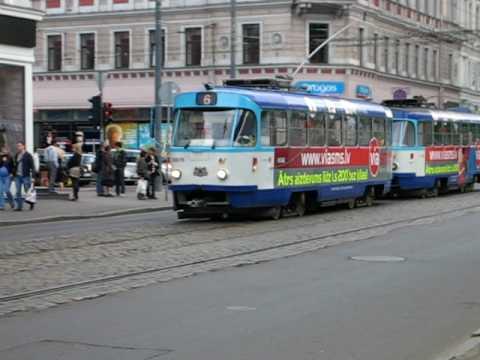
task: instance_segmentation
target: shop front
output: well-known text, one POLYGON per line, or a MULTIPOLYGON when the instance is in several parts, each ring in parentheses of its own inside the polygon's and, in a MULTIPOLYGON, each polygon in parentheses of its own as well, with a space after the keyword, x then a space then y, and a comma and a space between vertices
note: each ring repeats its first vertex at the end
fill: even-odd
POLYGON ((36 42, 36 23, 41 20, 41 13, 30 8, 13 6, 0 3, 0 148, 5 146, 11 151, 15 151, 15 143, 19 141, 25 142, 29 150, 33 150, 33 117, 32 84, 32 66, 34 62, 34 49, 36 42))

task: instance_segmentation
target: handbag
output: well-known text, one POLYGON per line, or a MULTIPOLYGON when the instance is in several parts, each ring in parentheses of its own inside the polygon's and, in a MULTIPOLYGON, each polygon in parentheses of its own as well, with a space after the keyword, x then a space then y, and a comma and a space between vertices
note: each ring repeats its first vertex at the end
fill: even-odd
POLYGON ((143 179, 139 179, 137 183, 137 186, 136 191, 137 195, 145 196, 147 191, 147 181, 143 179))
POLYGON ((77 166, 70 168, 69 172, 69 176, 73 178, 80 178, 81 176, 81 167, 77 166))
POLYGON ((32 185, 25 195, 25 200, 26 202, 31 204, 35 204, 37 200, 37 195, 36 190, 33 184, 32 185))

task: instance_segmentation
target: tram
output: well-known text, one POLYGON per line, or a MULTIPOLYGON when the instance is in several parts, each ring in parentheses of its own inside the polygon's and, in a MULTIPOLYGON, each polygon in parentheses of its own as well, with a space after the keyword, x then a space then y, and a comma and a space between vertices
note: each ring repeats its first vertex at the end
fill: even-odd
POLYGON ((176 97, 174 134, 170 154, 172 182, 170 188, 174 197, 174 206, 179 218, 206 217, 216 218, 234 214, 255 214, 277 219, 286 213, 302 215, 309 209, 332 204, 345 203, 351 208, 359 204, 371 205, 375 197, 389 192, 392 178, 391 143, 393 114, 387 107, 362 101, 348 100, 312 95, 305 92, 294 92, 275 89, 262 89, 239 86, 212 87, 200 92, 183 93, 176 97))
POLYGON ((436 196, 454 189, 462 191, 471 191, 480 178, 480 116, 475 114, 447 111, 424 109, 393 108, 394 119, 393 128, 393 169, 392 192, 396 194, 416 192, 424 196, 436 196))

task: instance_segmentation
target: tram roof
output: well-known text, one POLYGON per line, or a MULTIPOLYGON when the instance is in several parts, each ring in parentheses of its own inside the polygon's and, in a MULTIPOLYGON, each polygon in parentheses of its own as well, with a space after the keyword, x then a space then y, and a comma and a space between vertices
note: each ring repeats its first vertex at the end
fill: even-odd
POLYGON ((468 122, 480 122, 480 115, 476 114, 460 112, 452 111, 439 110, 427 109, 408 109, 402 108, 400 109, 393 109, 394 117, 397 118, 400 116, 405 119, 422 120, 432 121, 435 120, 446 120, 468 122))
POLYGON ((262 108, 303 110, 312 110, 312 106, 317 111, 340 111, 349 114, 353 114, 358 113, 370 116, 382 116, 393 117, 391 110, 384 106, 362 100, 355 100, 336 97, 314 95, 306 92, 291 92, 279 90, 264 90, 243 88, 231 87, 217 87, 211 90, 212 91, 219 93, 229 93, 246 96, 262 108))

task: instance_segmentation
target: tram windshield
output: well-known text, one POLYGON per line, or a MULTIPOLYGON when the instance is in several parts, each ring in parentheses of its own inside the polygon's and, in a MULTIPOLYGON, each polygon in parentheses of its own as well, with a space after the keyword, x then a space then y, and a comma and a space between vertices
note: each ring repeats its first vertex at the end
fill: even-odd
POLYGON ((232 109, 209 110, 197 109, 182 109, 179 114, 177 131, 174 144, 177 146, 203 146, 220 147, 231 146, 231 137, 236 113, 240 110, 232 109))
POLYGON ((393 126, 393 146, 415 146, 415 128, 413 124, 409 121, 394 121, 393 126))

